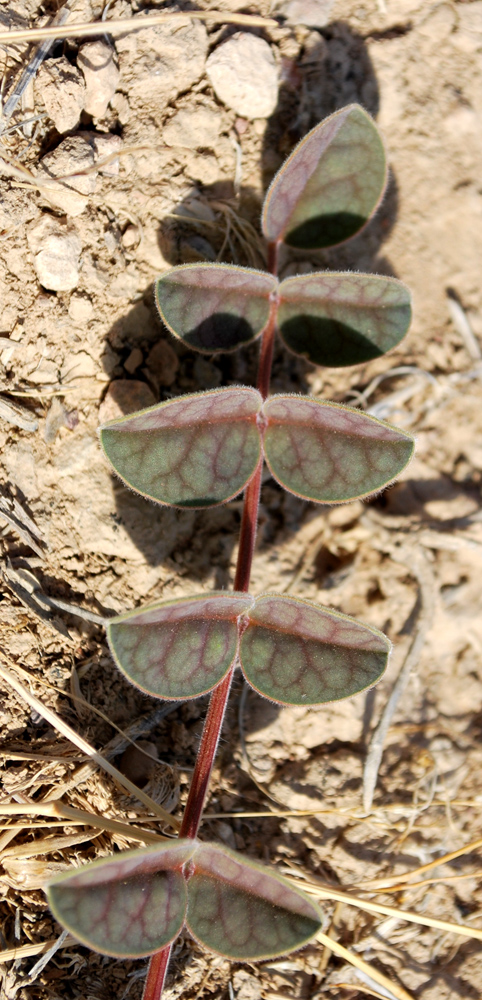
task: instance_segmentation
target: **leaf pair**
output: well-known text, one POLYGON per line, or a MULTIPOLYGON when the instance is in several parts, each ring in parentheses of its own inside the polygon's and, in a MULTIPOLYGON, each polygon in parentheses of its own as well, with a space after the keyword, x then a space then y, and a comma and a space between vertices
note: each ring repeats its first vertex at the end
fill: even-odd
POLYGON ((414 447, 411 436, 355 409, 338 404, 290 395, 274 396, 263 402, 260 392, 252 388, 236 387, 182 396, 116 420, 101 428, 100 439, 107 457, 126 484, 147 497, 160 503, 182 507, 205 507, 226 502, 243 490, 255 473, 263 454, 272 476, 287 490, 303 498, 325 503, 338 503, 369 495, 395 478, 409 461, 414 447))
POLYGON ((277 278, 264 272, 226 264, 189 264, 167 271, 156 283, 156 300, 161 317, 168 329, 191 348, 209 354, 234 350, 260 337, 271 319, 275 322, 284 344, 294 353, 305 357, 315 365, 338 367, 366 362, 385 353, 397 345, 407 332, 411 317, 410 294, 406 286, 396 279, 368 274, 320 272, 288 278, 280 283, 277 278))
POLYGON ((114 660, 129 680, 147 693, 165 699, 181 700, 201 696, 220 683, 237 660, 247 681, 262 695, 280 704, 317 705, 351 696, 375 683, 384 671, 391 644, 381 632, 313 602, 269 593, 254 599, 249 594, 220 592, 162 602, 117 616, 106 623, 107 636, 114 660))
POLYGON ((271 873, 261 864, 245 859, 227 848, 194 840, 181 839, 162 846, 123 852, 111 858, 98 860, 80 869, 59 876, 50 882, 48 896, 53 915, 79 940, 95 950, 111 956, 137 958, 150 955, 172 942, 185 926, 199 943, 224 956, 242 961, 271 958, 301 947, 317 933, 321 924, 320 910, 304 893, 294 888, 282 877, 271 873))
MULTIPOLYGON (((410 296, 407 288, 395 279, 366 274, 336 273, 309 274, 278 281, 277 277, 255 270, 222 264, 179 266, 162 275, 156 285, 156 302, 165 325, 191 348, 207 353, 231 351, 259 337, 270 320, 276 324, 286 347, 317 365, 337 367, 365 362, 393 348, 405 335, 410 322, 410 296)), ((274 179, 265 199, 262 215, 262 232, 270 244, 284 243, 296 248, 317 249, 336 245, 354 236, 368 222, 383 194, 387 175, 384 146, 373 120, 359 105, 348 105, 316 126, 297 146, 274 179)))

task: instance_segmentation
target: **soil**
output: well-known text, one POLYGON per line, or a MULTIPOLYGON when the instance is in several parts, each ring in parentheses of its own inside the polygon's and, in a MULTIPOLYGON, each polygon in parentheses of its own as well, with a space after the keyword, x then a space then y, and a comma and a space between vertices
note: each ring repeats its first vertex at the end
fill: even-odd
MULTIPOLYGON (((410 286, 415 301, 411 333, 391 355, 358 368, 321 372, 277 349, 271 387, 363 404, 417 435, 416 457, 397 485, 368 503, 322 509, 289 496, 266 477, 252 592, 274 589, 320 601, 385 630, 395 645, 388 672, 374 692, 318 711, 275 708, 235 683, 201 833, 259 858, 354 890, 364 881, 410 870, 480 838, 481 699, 482 415, 480 400, 482 317, 480 262, 482 255, 482 3, 478 0, 337 0, 325 27, 288 26, 254 32, 269 42, 280 73, 279 104, 270 119, 245 120, 218 101, 204 69, 209 52, 240 27, 206 27, 191 19, 115 39, 116 90, 101 118, 83 111, 77 125, 60 135, 47 112, 41 88, 29 90, 11 122, 42 114, 39 121, 3 135, 0 205, 1 392, 10 420, 0 411, 2 505, 0 509, 2 662, 50 708, 101 751, 122 731, 149 740, 143 768, 124 743, 113 759, 167 809, 182 810, 206 707, 205 698, 153 716, 153 703, 125 683, 110 660, 103 631, 97 623, 46 608, 39 593, 101 615, 158 599, 232 586, 241 500, 206 513, 155 508, 114 481, 100 454, 96 431, 100 419, 182 393, 255 380, 257 346, 213 359, 196 356, 172 340, 156 316, 152 283, 172 263, 217 259, 263 267, 264 251, 257 223, 264 189, 297 140, 328 113, 357 100, 375 116, 386 140, 391 168, 389 190, 374 223, 348 245, 328 254, 284 256, 282 275, 329 266, 396 275, 410 286), (122 155, 97 172, 79 178, 66 215, 42 180, 32 184, 41 160, 72 135, 88 137, 115 136, 122 155), (35 229, 46 216, 79 242, 78 281, 68 290, 41 287, 35 265, 35 229), (361 804, 367 745, 412 642, 417 635, 425 641, 389 729, 372 807, 366 817, 361 804), (276 816, 277 811, 311 810, 311 816, 276 816), (233 818, 232 812, 274 814, 233 818)), ((86 770, 80 752, 2 682, 1 803, 32 803, 61 796, 70 806, 159 829, 145 808, 100 770, 86 770)), ((42 886, 49 874, 132 845, 121 835, 53 821, 39 814, 0 821, 0 946, 3 950, 55 941, 60 933, 46 906, 42 886)), ((482 991, 481 944, 452 934, 325 903, 326 927, 342 943, 422 1000, 480 997, 482 991)), ((207 956, 186 936, 175 945, 165 996, 169 1000, 358 997, 371 988, 348 965, 314 945, 287 959, 250 967, 207 956)), ((146 961, 110 961, 68 941, 32 976, 38 953, 0 964, 5 1000, 140 999, 146 961)), ((433 871, 442 881, 376 898, 422 914, 481 927, 482 883, 475 852, 433 871)), ((56 76, 82 101, 76 41, 55 44, 48 59, 62 61, 56 76)), ((56 5, 0 0, 0 23, 7 26, 34 25, 56 5)), ((0 55, 7 95, 32 53, 21 45, 0 55)), ((270 15, 270 4, 221 0, 217 8, 270 15)), ((77 19, 100 18, 99 0, 81 0, 77 19)), ((109 17, 128 16, 138 5, 119 0, 110 5, 109 17)))

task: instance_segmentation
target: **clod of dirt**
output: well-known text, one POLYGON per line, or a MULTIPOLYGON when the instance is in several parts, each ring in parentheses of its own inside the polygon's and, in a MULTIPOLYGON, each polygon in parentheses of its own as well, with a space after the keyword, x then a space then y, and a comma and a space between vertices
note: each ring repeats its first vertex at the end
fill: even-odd
POLYGON ((114 49, 102 40, 81 45, 77 59, 77 63, 84 76, 86 89, 85 98, 85 109, 87 113, 98 119, 104 116, 110 101, 114 95, 119 81, 119 71, 114 60, 114 49))
POLYGON ((161 340, 152 348, 147 359, 147 366, 149 370, 154 376, 159 385, 166 386, 171 386, 174 381, 179 365, 178 357, 173 349, 167 341, 161 340))
POLYGON ((68 224, 48 216, 43 216, 40 222, 27 234, 28 244, 34 255, 34 267, 40 282, 46 290, 57 291, 65 291, 75 288, 79 280, 79 261, 82 245, 76 231, 68 224))
POLYGON ((104 399, 99 408, 99 420, 101 424, 155 404, 156 400, 152 392, 144 382, 133 380, 118 380, 111 383, 104 399))
POLYGON ((36 101, 42 99, 46 111, 59 133, 65 133, 77 127, 84 104, 85 94, 85 85, 84 80, 79 70, 72 66, 65 56, 58 59, 47 59, 40 68, 35 83, 35 91, 36 101))
POLYGON ((75 217, 81 214, 87 206, 89 194, 94 192, 96 185, 96 174, 92 173, 70 177, 71 174, 91 168, 95 161, 94 151, 90 142, 81 135, 65 138, 56 149, 42 158, 37 176, 42 183, 42 190, 45 197, 51 204, 61 209, 68 215, 75 217), (70 179, 62 180, 63 176, 70 179), (61 178, 58 181, 52 178, 61 178))
POLYGON ((100 174, 111 176, 117 176, 119 172, 119 160, 114 155, 121 149, 123 144, 120 136, 113 134, 98 134, 94 132, 87 132, 82 136, 92 147, 96 161, 100 161, 98 167, 100 174), (108 160, 110 162, 103 162, 108 160))
POLYGON ((190 149, 209 148, 214 148, 218 138, 220 122, 218 117, 214 111, 201 105, 197 105, 192 109, 182 109, 178 111, 163 129, 162 138, 169 147, 178 146, 190 149))
POLYGON ((94 309, 92 302, 86 296, 78 295, 73 295, 70 300, 68 310, 69 316, 75 323, 87 323, 92 317, 94 309))
POLYGON ((241 116, 250 119, 267 118, 274 112, 278 97, 278 71, 271 48, 266 41, 254 35, 242 32, 238 32, 211 54, 206 63, 206 71, 218 99, 241 116))
POLYGON ((203 75, 208 46, 207 29, 198 21, 192 23, 187 15, 185 23, 177 23, 175 32, 169 24, 148 28, 137 34, 130 33, 117 39, 116 44, 122 77, 129 89, 129 103, 131 108, 138 106, 146 113, 146 100, 160 108, 179 94, 189 90, 203 75))

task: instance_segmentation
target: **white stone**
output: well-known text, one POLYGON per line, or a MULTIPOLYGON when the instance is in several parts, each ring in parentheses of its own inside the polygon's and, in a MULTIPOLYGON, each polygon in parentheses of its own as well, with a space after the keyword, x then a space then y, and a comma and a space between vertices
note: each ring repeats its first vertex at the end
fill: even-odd
POLYGON ((34 267, 38 278, 43 287, 52 291, 67 291, 76 287, 79 279, 79 260, 82 247, 79 237, 74 229, 68 224, 48 216, 43 216, 40 222, 28 232, 27 237, 29 246, 34 255, 34 267))
POLYGON ((255 35, 239 31, 214 51, 207 60, 206 71, 218 99, 241 116, 250 119, 267 118, 274 112, 278 97, 278 72, 272 51, 267 42, 255 35))
POLYGON ((85 101, 84 106, 87 113, 98 119, 105 115, 108 105, 116 90, 119 80, 119 71, 114 60, 114 51, 110 45, 102 41, 88 42, 81 46, 77 59, 77 63, 84 76, 86 88, 85 101))
POLYGON ((333 0, 279 0, 275 8, 276 13, 282 14, 290 24, 299 24, 314 28, 320 28, 326 26, 330 20, 330 16, 333 5, 333 0))
POLYGON ((79 121, 80 115, 84 105, 85 91, 84 79, 78 69, 70 64, 66 57, 46 60, 40 68, 35 81, 35 97, 43 101, 46 111, 59 133, 67 132, 75 128, 79 121))

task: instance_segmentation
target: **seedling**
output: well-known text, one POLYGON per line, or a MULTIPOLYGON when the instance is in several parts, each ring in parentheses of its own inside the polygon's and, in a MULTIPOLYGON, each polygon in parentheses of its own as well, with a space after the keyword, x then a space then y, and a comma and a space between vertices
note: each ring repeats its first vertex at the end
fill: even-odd
POLYGON ((157 280, 156 299, 162 319, 173 334, 193 349, 210 354, 232 350, 261 337, 257 388, 235 386, 186 395, 110 422, 100 432, 102 446, 115 471, 131 488, 161 504, 201 508, 223 503, 245 491, 234 590, 156 603, 112 618, 106 625, 111 654, 126 677, 144 691, 162 699, 192 699, 213 691, 179 836, 159 846, 124 852, 53 879, 47 892, 54 915, 82 942, 110 956, 151 957, 143 1000, 157 1000, 161 995, 172 944, 184 926, 205 948, 238 961, 272 958, 303 946, 321 930, 321 913, 316 903, 273 871, 222 846, 196 839, 235 667, 256 691, 277 704, 317 705, 351 696, 375 684, 385 669, 391 643, 380 631, 313 602, 274 593, 252 596, 249 591, 263 463, 281 487, 300 497, 329 505, 368 496, 393 480, 409 461, 414 446, 411 436, 351 407, 290 394, 268 395, 275 332, 290 351, 320 366, 345 366, 371 360, 397 345, 410 323, 410 293, 399 280, 367 274, 322 272, 277 280, 278 245, 314 249, 336 246, 364 228, 382 198, 386 182, 385 151, 375 124, 363 109, 353 104, 330 116, 301 141, 274 179, 264 202, 262 228, 268 244, 269 273, 223 264, 186 265, 172 269, 157 280))

